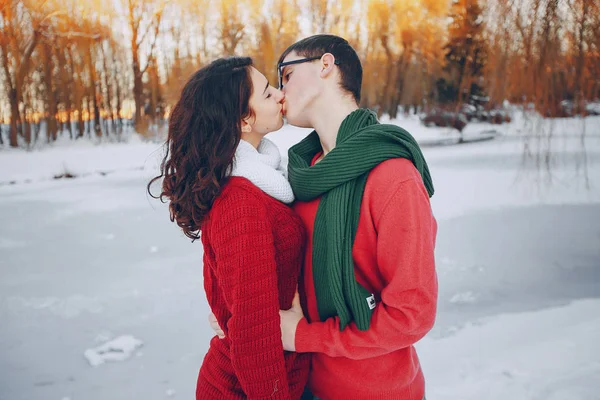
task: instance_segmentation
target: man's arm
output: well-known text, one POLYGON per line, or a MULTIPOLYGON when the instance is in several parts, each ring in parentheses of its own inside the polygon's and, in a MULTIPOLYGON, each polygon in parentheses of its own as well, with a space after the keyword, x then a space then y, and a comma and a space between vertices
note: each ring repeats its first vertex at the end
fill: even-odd
POLYGON ((370 328, 366 331, 360 331, 353 322, 341 332, 339 328, 339 317, 331 318, 323 322, 308 323, 306 319, 298 316, 297 310, 281 311, 284 346, 287 350, 294 350, 300 352, 319 352, 335 357, 344 357, 352 359, 361 359, 374 357, 392 352, 412 345, 422 338, 433 326, 436 312, 437 292, 437 279, 435 271, 434 250, 436 229, 427 193, 421 182, 413 178, 400 183, 385 205, 379 218, 375 222, 378 233, 377 246, 377 259, 379 271, 387 283, 381 294, 381 300, 377 305, 372 316, 370 328))

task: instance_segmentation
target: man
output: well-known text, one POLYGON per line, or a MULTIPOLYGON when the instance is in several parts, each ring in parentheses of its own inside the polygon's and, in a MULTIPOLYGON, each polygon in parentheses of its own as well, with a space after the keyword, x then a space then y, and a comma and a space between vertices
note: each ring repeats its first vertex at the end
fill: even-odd
POLYGON ((422 400, 425 392, 424 378, 414 346, 432 327, 435 319, 437 295, 437 281, 434 262, 434 249, 437 226, 429 203, 433 188, 427 165, 417 144, 407 132, 396 126, 379 124, 371 111, 359 109, 362 69, 358 55, 345 39, 331 35, 316 35, 293 44, 281 56, 278 65, 281 87, 285 95, 284 107, 287 121, 292 125, 316 130, 289 151, 289 179, 297 199, 294 208, 305 224, 308 234, 304 268, 299 287, 301 303, 296 300, 292 309, 280 312, 284 350, 314 353, 308 388, 317 399, 385 399, 422 400))

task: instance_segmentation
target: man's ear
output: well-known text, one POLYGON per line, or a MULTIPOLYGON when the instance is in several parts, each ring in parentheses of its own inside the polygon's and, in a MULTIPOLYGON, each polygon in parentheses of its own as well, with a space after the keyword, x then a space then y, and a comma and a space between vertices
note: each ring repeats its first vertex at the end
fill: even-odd
POLYGON ((335 57, 333 54, 329 53, 325 53, 321 58, 320 62, 321 64, 321 73, 320 71, 321 78, 325 78, 333 72, 335 63, 335 57))

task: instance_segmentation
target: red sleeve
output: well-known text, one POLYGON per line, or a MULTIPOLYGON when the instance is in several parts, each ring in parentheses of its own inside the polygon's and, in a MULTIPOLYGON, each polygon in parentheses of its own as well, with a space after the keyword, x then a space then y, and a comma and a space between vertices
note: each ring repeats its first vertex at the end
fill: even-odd
POLYGON ((398 183, 375 222, 378 234, 377 243, 377 267, 387 283, 381 292, 381 300, 377 305, 372 316, 370 328, 366 331, 360 331, 353 322, 341 332, 339 328, 339 317, 331 318, 323 322, 308 323, 304 318, 298 326, 296 333, 296 352, 319 352, 334 357, 344 357, 352 359, 362 359, 380 356, 412 345, 422 338, 432 327, 435 319, 437 298, 437 279, 435 271, 434 254, 436 227, 432 214, 428 196, 423 184, 414 178, 398 183))
POLYGON ((290 399, 280 328, 279 305, 274 243, 265 208, 256 197, 250 194, 242 201, 223 201, 220 207, 222 211, 215 222, 211 237, 215 254, 217 274, 225 299, 231 310, 231 317, 227 322, 226 333, 231 343, 231 355, 233 368, 248 399, 290 399))

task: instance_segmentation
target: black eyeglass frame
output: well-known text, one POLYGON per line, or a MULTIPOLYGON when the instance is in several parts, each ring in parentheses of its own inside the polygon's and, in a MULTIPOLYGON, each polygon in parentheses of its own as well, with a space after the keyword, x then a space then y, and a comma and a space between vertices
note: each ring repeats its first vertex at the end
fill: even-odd
MULTIPOLYGON (((290 61, 281 63, 280 62, 277 67, 278 69, 279 89, 280 91, 283 87, 283 82, 282 84, 283 76, 282 72, 284 67, 286 66, 303 63, 320 59, 324 56, 314 56, 316 57, 312 57, 295 60, 290 61)), ((340 65, 340 61, 336 59, 334 62, 335 65, 340 65)))

